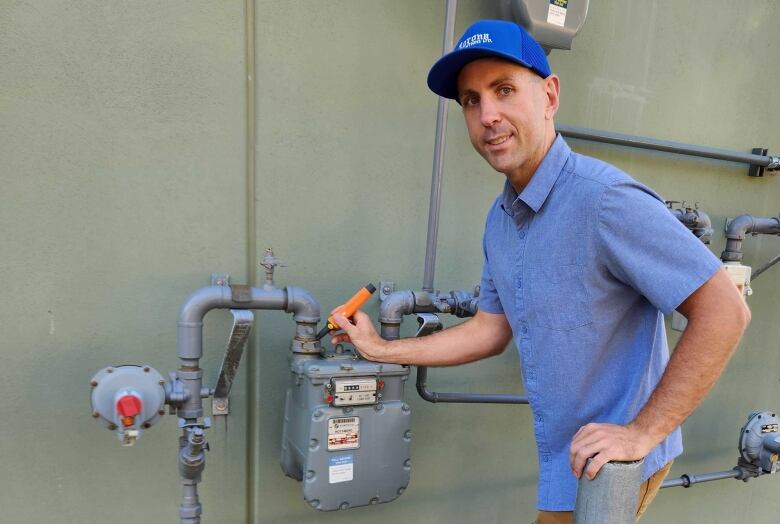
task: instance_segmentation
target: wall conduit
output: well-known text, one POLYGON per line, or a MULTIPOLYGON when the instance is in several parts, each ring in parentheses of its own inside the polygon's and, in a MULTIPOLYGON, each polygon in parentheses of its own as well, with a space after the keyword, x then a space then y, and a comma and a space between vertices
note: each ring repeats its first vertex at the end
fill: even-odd
POLYGON ((759 168, 758 172, 752 176, 763 176, 762 168, 772 171, 780 170, 780 156, 774 156, 744 153, 705 146, 695 145, 630 135, 625 134, 557 124, 555 129, 565 137, 659 151, 726 161, 745 163, 759 168))

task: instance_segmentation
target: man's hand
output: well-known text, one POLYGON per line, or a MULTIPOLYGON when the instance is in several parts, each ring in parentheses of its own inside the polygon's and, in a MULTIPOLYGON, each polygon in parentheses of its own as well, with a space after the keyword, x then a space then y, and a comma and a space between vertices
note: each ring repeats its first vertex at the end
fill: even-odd
POLYGON ((357 311, 353 316, 353 323, 348 319, 339 310, 335 309, 331 312, 332 317, 345 333, 336 333, 336 331, 330 331, 334 335, 331 340, 334 345, 345 342, 353 344, 359 351, 361 356, 369 360, 376 361, 382 361, 386 353, 387 342, 379 336, 374 327, 370 317, 362 311, 357 311))
POLYGON ((658 443, 647 437, 647 434, 631 424, 627 426, 603 423, 590 423, 580 428, 578 432, 574 435, 570 449, 570 464, 575 477, 580 478, 583 472, 589 480, 593 480, 603 465, 611 461, 633 461, 643 459, 658 443), (591 463, 585 468, 588 458, 592 458, 591 463))

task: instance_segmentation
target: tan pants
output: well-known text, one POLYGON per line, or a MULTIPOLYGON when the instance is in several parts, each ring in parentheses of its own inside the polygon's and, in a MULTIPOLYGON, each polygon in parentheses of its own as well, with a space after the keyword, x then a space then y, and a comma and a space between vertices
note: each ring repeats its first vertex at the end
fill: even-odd
MULTIPOLYGON (((657 494, 663 481, 669 473, 673 461, 671 461, 663 467, 640 486, 638 505, 636 516, 638 521, 657 494)), ((536 524, 572 524, 573 520, 573 512, 560 512, 540 511, 537 517, 536 524)))

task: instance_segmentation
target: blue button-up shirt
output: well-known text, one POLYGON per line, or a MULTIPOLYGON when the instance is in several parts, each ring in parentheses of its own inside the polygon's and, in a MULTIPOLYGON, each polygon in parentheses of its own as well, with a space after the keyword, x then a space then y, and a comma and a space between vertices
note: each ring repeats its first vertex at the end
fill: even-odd
MULTIPOLYGON (((589 422, 629 423, 639 413, 658 383, 669 358, 663 315, 671 312, 720 268, 720 261, 669 212, 660 196, 611 165, 573 152, 559 135, 526 188, 518 195, 508 182, 489 212, 484 237, 484 263, 479 301, 480 311, 505 314, 511 326, 521 362, 523 378, 533 413, 539 465, 538 509, 553 511, 573 510, 576 496, 576 481, 569 466, 569 449, 574 432, 589 422)), ((679 428, 646 456, 643 481, 683 451, 679 428)))

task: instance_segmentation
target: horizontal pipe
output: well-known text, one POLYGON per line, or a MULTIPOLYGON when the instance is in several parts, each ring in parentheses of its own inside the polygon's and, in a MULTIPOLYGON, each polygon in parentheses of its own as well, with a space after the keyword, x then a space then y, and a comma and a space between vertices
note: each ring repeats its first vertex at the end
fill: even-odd
POLYGON ((679 478, 666 480, 662 483, 661 488, 677 487, 681 486, 687 488, 694 484, 733 478, 739 479, 743 475, 742 471, 735 467, 734 469, 697 475, 683 475, 679 478))
POLYGON ((296 322, 312 323, 316 324, 320 320, 319 305, 309 293, 301 288, 289 287, 283 289, 249 288, 249 296, 236 300, 229 286, 208 286, 193 293, 181 306, 178 319, 178 356, 189 365, 197 365, 197 360, 202 357, 202 337, 203 317, 212 309, 244 309, 279 310, 294 313, 293 317, 296 322))
POLYGON ((705 146, 695 145, 611 132, 558 124, 555 129, 562 135, 566 137, 593 141, 618 145, 666 152, 742 163, 763 167, 773 170, 780 168, 780 156, 765 156, 740 152, 705 146))
POLYGON ((437 403, 478 403, 501 404, 529 404, 527 396, 511 394, 492 394, 470 393, 434 392, 427 389, 427 367, 423 366, 417 366, 417 377, 416 386, 419 396, 428 402, 437 403))

